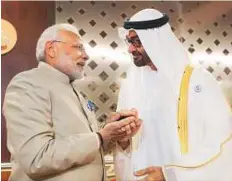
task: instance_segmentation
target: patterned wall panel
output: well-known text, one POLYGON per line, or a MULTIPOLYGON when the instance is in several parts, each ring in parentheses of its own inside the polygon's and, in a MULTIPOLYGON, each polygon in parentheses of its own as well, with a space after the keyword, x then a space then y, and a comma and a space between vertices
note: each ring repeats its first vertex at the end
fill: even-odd
POLYGON ((116 108, 117 97, 120 85, 121 78, 125 76, 125 71, 130 60, 123 42, 119 38, 117 32, 117 28, 121 26, 124 20, 140 10, 146 8, 155 8, 166 13, 170 16, 173 31, 183 44, 186 49, 192 57, 195 64, 200 64, 210 71, 216 76, 218 80, 232 80, 231 66, 232 46, 231 20, 232 16, 232 2, 138 2, 107 2, 95 1, 87 2, 67 1, 65 2, 56 2, 56 22, 59 23, 67 22, 76 26, 79 30, 80 34, 87 45, 87 49, 91 57, 85 69, 87 77, 85 82, 80 82, 80 87, 83 94, 88 96, 96 105, 96 113, 99 121, 103 122, 110 111, 114 111, 116 108))
MULTIPOLYGON (((202 66, 213 74, 224 86, 222 86, 230 99, 232 104, 232 95, 230 94, 232 85, 232 22, 232 2, 198 2, 194 1, 190 2, 138 2, 125 2, 121 1, 105 2, 96 1, 87 2, 68 1, 64 2, 56 2, 56 23, 62 23, 67 22, 76 26, 79 30, 81 36, 86 44, 88 52, 91 57, 86 66, 85 71, 87 76, 85 81, 80 81, 79 85, 83 95, 85 95, 96 104, 96 114, 100 123, 104 122, 110 112, 116 110, 117 104, 117 98, 121 80, 126 76, 125 72, 131 57, 126 52, 126 48, 124 44, 118 37, 117 28, 122 26, 124 19, 128 18, 140 10, 146 8, 154 8, 159 10, 168 14, 170 18, 170 23, 174 32, 188 52, 193 62, 197 66, 202 66)), ((113 176, 113 165, 107 164, 108 176, 113 176)), ((105 159, 111 161, 111 157, 105 159)))

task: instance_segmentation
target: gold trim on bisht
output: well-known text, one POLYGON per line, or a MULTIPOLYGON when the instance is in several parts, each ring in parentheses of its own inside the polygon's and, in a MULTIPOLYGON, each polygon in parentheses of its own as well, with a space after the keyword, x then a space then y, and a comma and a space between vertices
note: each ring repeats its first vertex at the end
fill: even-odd
POLYGON ((180 141, 181 153, 184 154, 188 153, 188 96, 189 84, 190 78, 194 67, 188 66, 185 69, 184 74, 182 78, 180 90, 179 100, 178 105, 178 129, 179 137, 180 141))

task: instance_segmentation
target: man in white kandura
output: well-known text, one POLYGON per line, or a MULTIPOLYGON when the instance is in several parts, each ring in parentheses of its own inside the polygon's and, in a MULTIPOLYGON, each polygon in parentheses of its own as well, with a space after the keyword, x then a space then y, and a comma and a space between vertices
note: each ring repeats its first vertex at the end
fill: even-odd
POLYGON ((190 66, 190 61, 187 54, 178 40, 173 33, 168 22, 168 16, 154 9, 146 9, 137 13, 129 20, 124 23, 124 27, 119 32, 129 45, 129 51, 133 56, 133 62, 128 71, 127 77, 122 84, 118 104, 118 109, 122 109, 134 107, 138 110, 138 113, 143 122, 142 126, 138 133, 131 139, 125 139, 119 143, 115 151, 115 169, 118 180, 125 181, 137 180, 168 181, 232 181, 232 160, 231 111, 224 96, 220 87, 212 75, 200 68, 194 68, 190 66))

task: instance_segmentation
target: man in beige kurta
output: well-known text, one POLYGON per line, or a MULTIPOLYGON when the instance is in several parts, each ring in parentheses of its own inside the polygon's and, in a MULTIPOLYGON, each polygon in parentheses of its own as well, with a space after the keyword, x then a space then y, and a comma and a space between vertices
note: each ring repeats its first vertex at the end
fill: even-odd
POLYGON ((88 58, 76 28, 70 25, 64 24, 59 24, 48 28, 41 36, 37 44, 37 58, 39 62, 38 67, 31 70, 20 73, 13 78, 8 87, 6 92, 3 110, 7 125, 7 144, 8 148, 11 153, 12 173, 10 177, 10 181, 90 181, 103 181, 105 177, 104 167, 103 150, 107 151, 112 145, 113 141, 124 138, 130 130, 130 125, 136 127, 139 122, 134 111, 128 111, 120 112, 110 118, 111 123, 107 124, 102 130, 99 130, 95 116, 88 101, 81 95, 73 80, 83 78, 83 68, 88 58), (122 116, 127 116, 123 121, 115 122, 122 116))

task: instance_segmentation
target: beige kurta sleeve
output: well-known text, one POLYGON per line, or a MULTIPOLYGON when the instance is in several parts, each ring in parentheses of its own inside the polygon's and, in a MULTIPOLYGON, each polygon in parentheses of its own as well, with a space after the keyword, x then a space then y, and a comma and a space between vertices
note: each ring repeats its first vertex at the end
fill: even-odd
MULTIPOLYGON (((199 141, 199 146, 189 153, 180 157, 174 165, 164 167, 164 171, 167 181, 232 181, 232 155, 231 157, 232 150, 231 111, 226 101, 221 89, 212 76, 207 74, 203 74, 203 75, 199 77, 200 86, 202 85, 201 93, 196 94, 199 97, 193 97, 195 102, 197 98, 200 102, 194 105, 199 105, 193 109, 199 110, 197 111, 201 113, 202 122, 205 122, 204 127, 204 136, 200 143, 199 141)), ((193 133, 189 132, 190 136, 196 136, 197 133, 193 133)), ((189 111, 194 108, 193 107, 190 106, 189 111)), ((192 119, 192 121, 198 122, 200 121, 192 119)), ((199 119, 199 117, 195 116, 195 119, 199 119)))
POLYGON ((92 162, 99 151, 95 133, 90 133, 76 134, 61 138, 57 138, 53 126, 51 111, 52 107, 49 92, 45 87, 41 87, 38 83, 23 75, 17 75, 11 82, 7 89, 5 99, 3 110, 7 123, 8 143, 8 147, 16 161, 18 161, 28 176, 34 179, 39 179, 50 174, 59 173, 74 166, 81 166, 92 162))

